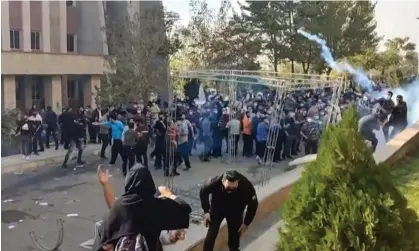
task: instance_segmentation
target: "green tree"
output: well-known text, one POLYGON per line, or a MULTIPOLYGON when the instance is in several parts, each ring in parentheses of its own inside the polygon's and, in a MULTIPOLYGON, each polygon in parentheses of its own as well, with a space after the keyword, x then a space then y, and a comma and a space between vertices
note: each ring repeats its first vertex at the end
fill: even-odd
MULTIPOLYGON (((179 15, 173 12, 164 11, 163 6, 159 7, 147 9, 147 11, 128 16, 120 20, 112 19, 108 16, 105 17, 106 25, 103 29, 106 34, 109 51, 109 55, 105 57, 110 72, 105 72, 105 80, 98 91, 98 100, 102 105, 124 103, 137 100, 141 98, 145 100, 149 98, 150 93, 164 91, 159 89, 157 83, 167 83, 169 73, 167 69, 166 61, 170 55, 176 53, 182 46, 178 33, 174 33, 174 28, 179 19, 179 15)), ((162 85, 165 89, 167 85, 162 85)))
POLYGON ((287 59, 288 49, 287 51, 283 32, 283 24, 279 21, 282 14, 280 6, 282 2, 272 1, 247 1, 240 6, 242 13, 242 19, 246 24, 248 30, 253 30, 261 40, 262 53, 269 58, 275 72, 278 72, 278 67, 282 60, 287 59))
POLYGON ((419 223, 416 213, 412 210, 407 208, 407 202, 405 198, 395 187, 385 166, 376 164, 371 151, 366 145, 363 138, 358 134, 357 116, 356 109, 352 106, 338 125, 328 127, 322 137, 317 160, 307 166, 299 181, 294 185, 289 198, 285 205, 282 216, 286 224, 284 228, 280 230, 280 241, 278 250, 292 251, 299 250, 378 250, 382 251, 403 250, 409 251, 419 250, 419 223))
MULTIPOLYGON (((345 1, 341 2, 331 1, 309 1, 302 2, 297 14, 301 16, 303 20, 308 20, 302 22, 304 28, 311 33, 316 34, 321 34, 325 39, 335 58, 338 59, 345 58, 359 54, 371 48, 375 49, 380 39, 375 32, 376 26, 374 15, 375 4, 370 1, 345 1)), ((319 65, 313 65, 315 71, 319 73, 324 71, 330 75, 331 69, 324 64, 324 62, 318 60, 318 56, 312 60, 319 65)))

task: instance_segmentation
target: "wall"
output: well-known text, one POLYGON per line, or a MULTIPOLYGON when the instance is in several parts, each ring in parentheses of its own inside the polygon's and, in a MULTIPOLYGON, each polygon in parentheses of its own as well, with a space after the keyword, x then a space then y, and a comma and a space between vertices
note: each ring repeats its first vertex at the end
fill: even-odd
POLYGON ((38 53, 34 52, 30 53, 11 51, 9 52, 2 52, 1 58, 2 66, 2 74, 9 75, 65 75, 69 74, 86 75, 92 74, 101 75, 105 70, 105 64, 103 56, 75 54, 68 54, 38 53))
POLYGON ((102 1, 80 1, 76 3, 77 13, 77 27, 76 31, 77 37, 77 48, 79 53, 106 55, 108 54, 108 51, 106 41, 106 34, 103 30, 105 27, 105 15, 102 1))

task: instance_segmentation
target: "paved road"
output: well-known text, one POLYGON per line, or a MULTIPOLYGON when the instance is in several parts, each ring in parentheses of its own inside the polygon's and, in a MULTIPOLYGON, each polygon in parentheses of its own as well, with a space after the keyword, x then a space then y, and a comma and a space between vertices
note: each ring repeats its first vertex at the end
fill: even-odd
MULTIPOLYGON (((34 230, 44 244, 51 247, 56 241, 58 234, 57 219, 63 219, 65 234, 62 249, 70 251, 87 250, 79 246, 80 244, 94 237, 94 223, 101 219, 107 210, 104 203, 102 191, 96 176, 96 167, 100 162, 96 157, 92 156, 86 159, 89 163, 83 167, 73 170, 71 165, 69 170, 64 170, 59 167, 43 168, 38 171, 18 175, 11 174, 2 176, 2 249, 10 251, 19 251, 36 250, 29 236, 29 231, 34 230), (68 217, 67 214, 77 214, 77 217, 68 217), (7 199, 15 200, 7 203, 7 199)), ((238 159, 236 165, 223 163, 219 160, 215 160, 209 163, 202 163, 195 157, 192 157, 192 170, 185 172, 181 171, 181 175, 174 179, 175 193, 184 196, 193 208, 194 219, 202 217, 198 195, 201 183, 211 176, 220 174, 229 169, 234 168, 245 175, 255 183, 260 181, 260 174, 254 172, 255 159, 238 159)), ((112 183, 119 195, 123 189, 123 179, 120 169, 111 168, 112 183)), ((152 170, 156 184, 164 184, 165 180, 161 171, 152 170)), ((278 175, 283 172, 286 164, 282 163, 275 167, 270 172, 271 176, 278 175)), ((121 166, 118 162, 116 166, 121 166)))
MULTIPOLYGON (((94 155, 86 158, 88 162, 84 167, 75 169, 73 164, 68 170, 64 170, 57 166, 44 168, 19 175, 11 174, 2 175, 2 248, 9 251, 25 251, 36 250, 29 236, 29 231, 34 230, 38 236, 47 246, 51 246, 56 242, 58 227, 56 223, 56 219, 63 219, 65 232, 62 250, 75 251, 88 250, 80 247, 80 244, 94 237, 94 224, 102 218, 107 209, 106 209, 101 188, 97 181, 96 168, 100 161, 94 155), (77 214, 77 217, 68 217, 67 214, 77 214), (6 202, 9 198, 13 202, 6 202), (49 204, 43 207, 44 203, 49 204)), ((192 170, 185 172, 181 172, 181 176, 175 178, 174 182, 175 192, 180 195, 184 196, 193 208, 193 218, 199 220, 202 216, 198 194, 201 183, 211 176, 221 174, 226 170, 234 168, 244 174, 256 184, 261 181, 260 173, 253 168, 256 164, 254 159, 238 159, 236 164, 223 163, 219 160, 215 160, 209 163, 201 163, 196 157, 192 159, 192 170)), ((113 187, 119 195, 123 189, 123 179, 120 169, 115 168, 111 169, 113 187)), ((244 248, 248 245, 267 228, 263 226, 254 228, 256 232, 243 240, 244 248)), ((156 185, 165 184, 166 181, 161 171, 152 170, 156 185)), ((286 163, 281 163, 270 171, 271 176, 279 175, 284 171, 286 163)), ((377 135, 382 143, 382 132, 377 135)), ((266 222, 273 222, 271 217, 266 222)), ((118 161, 116 166, 121 166, 118 161)), ((263 238, 275 238, 266 236, 263 238)))

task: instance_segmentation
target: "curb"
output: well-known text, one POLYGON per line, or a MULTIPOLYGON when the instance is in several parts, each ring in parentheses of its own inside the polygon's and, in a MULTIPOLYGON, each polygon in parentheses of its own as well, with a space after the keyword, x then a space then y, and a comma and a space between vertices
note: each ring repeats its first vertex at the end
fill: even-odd
MULTIPOLYGON (((48 167, 62 163, 65 155, 65 152, 64 154, 56 156, 49 158, 38 160, 33 160, 23 163, 15 165, 3 166, 1 168, 1 172, 2 176, 3 174, 16 173, 16 174, 21 173, 24 171, 32 171, 38 169, 42 167, 48 167)), ((99 155, 100 150, 89 150, 84 152, 83 151, 83 155, 99 155)))

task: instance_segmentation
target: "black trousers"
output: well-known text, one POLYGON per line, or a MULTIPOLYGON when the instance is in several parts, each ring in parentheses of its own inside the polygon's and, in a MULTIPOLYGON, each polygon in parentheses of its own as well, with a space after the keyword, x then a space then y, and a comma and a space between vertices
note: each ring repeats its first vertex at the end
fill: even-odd
POLYGON ((256 150, 257 157, 258 156, 262 159, 264 158, 265 154, 266 145, 266 141, 257 141, 256 150))
POLYGON ((59 145, 58 144, 58 139, 56 133, 56 128, 47 128, 46 131, 46 137, 45 144, 46 148, 49 148, 50 138, 52 136, 54 140, 55 145, 55 149, 58 149, 59 145))
POLYGON ((402 124, 399 125, 395 124, 397 125, 392 125, 393 127, 393 129, 389 137, 389 140, 393 139, 396 135, 404 130, 407 126, 408 125, 402 124))
POLYGON ((66 165, 69 159, 69 158, 74 150, 76 149, 78 150, 78 154, 77 163, 81 163, 82 161, 82 156, 83 148, 80 139, 77 139, 73 138, 75 139, 70 139, 69 146, 69 147, 65 156, 65 158, 63 164, 64 165, 66 165))
POLYGON ((375 152, 376 149, 378 144, 378 140, 375 135, 374 132, 370 131, 372 132, 361 132, 361 133, 364 137, 367 140, 371 142, 373 152, 375 152))
POLYGON ((230 151, 229 147, 233 144, 234 148, 233 150, 235 151, 233 153, 236 157, 238 153, 238 145, 240 137, 240 135, 229 135, 228 140, 229 141, 227 150, 230 151))
POLYGON ((98 126, 95 126, 90 123, 89 122, 88 127, 89 141, 93 143, 96 143, 97 142, 98 130, 98 126))
POLYGON ((124 175, 125 176, 135 163, 135 147, 133 146, 122 146, 122 152, 121 156, 122 160, 122 171, 124 175), (127 167, 128 164, 128 169, 127 167))
POLYGON ((166 144, 165 140, 163 136, 158 136, 156 137, 154 153, 156 157, 155 160, 155 165, 158 169, 159 168, 163 167, 164 164, 164 167, 166 162, 167 156, 166 149, 166 144), (162 162, 163 160, 163 164, 162 162))
POLYGON ((382 130, 384 135, 385 141, 388 142, 389 140, 389 130, 390 126, 389 123, 387 123, 382 126, 382 130))
POLYGON ((109 134, 99 134, 99 137, 102 143, 100 154, 100 157, 104 158, 105 157, 105 153, 106 149, 109 144, 110 139, 109 138, 109 134))
POLYGON ((305 143, 305 155, 313 154, 317 154, 318 150, 318 141, 316 140, 306 140, 305 143))
POLYGON ((277 141, 275 147, 274 156, 273 161, 279 161, 281 160, 281 156, 283 148, 284 137, 282 136, 278 136, 277 141))
POLYGON ((148 144, 144 142, 145 143, 140 143, 136 145, 135 152, 136 160, 137 162, 142 164, 143 166, 148 168, 148 155, 147 157, 148 144))
POLYGON ((111 159, 109 164, 114 165, 116 161, 118 154, 122 157, 123 155, 123 148, 122 141, 119 139, 114 139, 113 142, 111 150, 111 159))
POLYGON ((252 135, 245 134, 241 134, 243 135, 243 156, 248 156, 252 155, 253 143, 253 139, 252 135))
POLYGON ((39 131, 35 133, 32 138, 32 150, 34 153, 38 153, 38 145, 39 147, 39 151, 44 151, 44 147, 43 142, 40 131, 39 131))
POLYGON ((206 237, 204 243, 203 251, 213 251, 216 238, 218 234, 220 226, 224 218, 225 218, 227 222, 228 232, 228 246, 230 251, 239 251, 240 243, 240 234, 239 230, 243 222, 243 211, 233 211, 226 213, 210 213, 211 219, 206 237))
POLYGON ((282 156, 284 159, 288 157, 288 158, 291 157, 292 149, 295 149, 296 139, 297 138, 293 135, 287 135, 284 141, 284 147, 283 151, 282 156))

